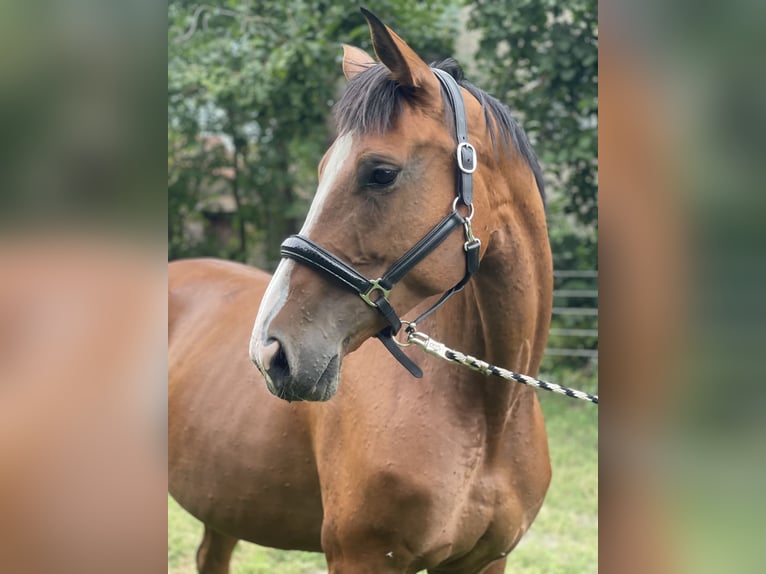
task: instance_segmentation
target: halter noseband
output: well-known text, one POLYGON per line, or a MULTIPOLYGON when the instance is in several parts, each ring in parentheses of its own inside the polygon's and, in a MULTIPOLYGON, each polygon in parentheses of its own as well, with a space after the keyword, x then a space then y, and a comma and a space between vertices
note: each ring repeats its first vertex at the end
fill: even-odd
POLYGON ((456 195, 451 212, 434 227, 431 231, 394 263, 384 275, 377 279, 370 280, 343 261, 308 238, 301 235, 291 235, 281 244, 281 255, 307 265, 332 277, 359 295, 366 304, 376 309, 389 324, 375 335, 402 365, 415 377, 422 377, 422 370, 406 356, 397 344, 395 337, 401 328, 402 322, 388 299, 391 290, 401 279, 438 246, 456 229, 463 227, 465 232, 466 271, 464 277, 443 295, 433 306, 411 323, 413 325, 432 313, 450 297, 462 289, 479 266, 480 240, 474 237, 471 226, 473 212, 473 174, 477 165, 476 151, 468 140, 465 107, 460 89, 454 78, 444 71, 432 68, 446 93, 448 102, 454 114, 457 145, 457 172, 456 195), (469 208, 469 214, 465 217, 457 211, 458 202, 469 208))

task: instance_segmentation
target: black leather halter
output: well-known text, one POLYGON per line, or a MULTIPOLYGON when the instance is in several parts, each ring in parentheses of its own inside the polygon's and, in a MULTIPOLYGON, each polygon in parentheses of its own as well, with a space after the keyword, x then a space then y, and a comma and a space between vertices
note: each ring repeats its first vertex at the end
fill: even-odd
POLYGON ((300 235, 291 235, 281 244, 281 255, 307 265, 328 275, 358 294, 365 303, 378 310, 388 323, 376 336, 402 365, 415 377, 422 377, 422 370, 404 354, 394 338, 401 328, 402 322, 388 299, 391 289, 410 271, 429 254, 433 251, 456 229, 463 227, 465 232, 466 271, 464 277, 454 286, 443 294, 437 302, 410 325, 417 323, 437 309, 451 296, 462 289, 479 266, 480 241, 472 235, 471 222, 474 210, 472 203, 473 195, 473 182, 472 175, 477 165, 476 151, 468 140, 465 108, 460 88, 452 76, 440 69, 432 69, 441 83, 447 96, 448 104, 454 114, 457 144, 456 157, 456 195, 451 212, 443 219, 424 237, 393 264, 383 276, 374 280, 369 279, 343 261, 308 238, 300 235), (457 211, 460 202, 470 210, 466 217, 457 211))

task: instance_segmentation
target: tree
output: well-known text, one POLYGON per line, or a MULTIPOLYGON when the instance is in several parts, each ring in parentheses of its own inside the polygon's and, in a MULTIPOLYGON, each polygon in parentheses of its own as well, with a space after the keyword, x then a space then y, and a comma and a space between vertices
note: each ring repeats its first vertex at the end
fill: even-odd
MULTIPOLYGON (((553 199, 583 227, 595 229, 597 221, 597 126, 598 36, 596 0, 573 0, 563 3, 557 0, 481 0, 472 3, 468 26, 480 30, 482 35, 477 56, 477 63, 487 85, 493 93, 520 113, 525 128, 542 161, 554 196, 558 194, 564 199, 553 199)), ((595 253, 595 232, 592 236, 593 249, 595 253)))
MULTIPOLYGON (((598 37, 596 0, 481 0, 471 3, 469 26, 482 32, 476 59, 483 83, 519 116, 540 158, 545 173, 548 192, 548 223, 555 268, 559 270, 591 270, 597 268, 597 125, 598 37)), ((553 347, 597 349, 597 335, 574 338, 560 333, 593 333, 597 324, 595 316, 554 314, 552 326, 559 330, 552 337, 553 347)), ((558 279, 554 306, 593 307, 595 302, 588 296, 563 297, 562 293, 587 293, 595 288, 595 279, 558 279)), ((547 358, 547 367, 585 365, 586 359, 551 356, 547 358)))
MULTIPOLYGON (((278 259, 279 244, 286 235, 297 231, 316 187, 316 165, 332 139, 329 117, 341 81, 341 42, 353 44, 371 52, 367 26, 355 2, 306 0, 271 1, 219 0, 203 4, 178 0, 169 3, 168 103, 170 212, 169 230, 170 258, 191 254, 210 254, 272 266, 278 259), (212 180, 225 181, 236 206, 233 218, 237 239, 227 246, 205 245, 182 235, 189 218, 197 217, 200 195, 212 180), (221 145, 210 148, 210 137, 221 136, 221 145)), ((441 1, 412 3, 399 0, 376 2, 375 11, 425 56, 433 59, 450 56, 458 22, 456 3, 441 1)))

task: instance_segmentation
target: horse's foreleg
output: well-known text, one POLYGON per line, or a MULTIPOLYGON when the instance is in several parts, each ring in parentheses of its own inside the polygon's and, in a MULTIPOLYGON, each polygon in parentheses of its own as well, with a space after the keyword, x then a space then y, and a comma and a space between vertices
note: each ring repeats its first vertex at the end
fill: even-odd
POLYGON ((231 555, 239 539, 230 537, 212 529, 205 524, 204 536, 197 552, 197 565, 199 574, 228 574, 231 555))

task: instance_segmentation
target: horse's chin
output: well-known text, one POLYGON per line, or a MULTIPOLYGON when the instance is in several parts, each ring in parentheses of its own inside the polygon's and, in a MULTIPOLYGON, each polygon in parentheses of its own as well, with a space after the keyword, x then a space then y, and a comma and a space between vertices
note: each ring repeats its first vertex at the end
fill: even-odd
POLYGON ((276 387, 268 376, 265 377, 268 390, 278 398, 291 402, 297 401, 322 402, 331 399, 336 393, 339 385, 341 358, 336 354, 329 361, 317 379, 313 381, 300 378, 291 379, 280 388, 276 387))

